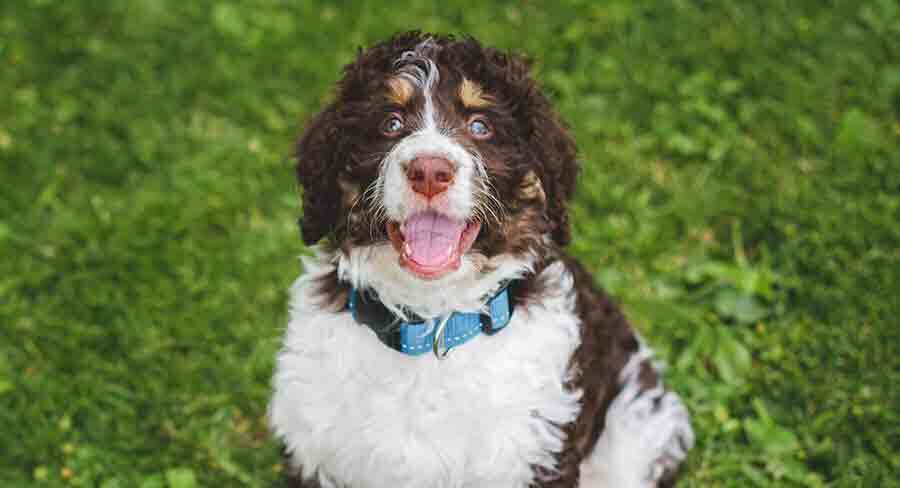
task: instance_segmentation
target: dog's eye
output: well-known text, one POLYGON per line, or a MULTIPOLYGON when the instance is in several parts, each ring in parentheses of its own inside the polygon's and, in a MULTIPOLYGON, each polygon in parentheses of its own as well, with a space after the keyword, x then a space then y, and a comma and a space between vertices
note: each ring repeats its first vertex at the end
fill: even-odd
POLYGON ((381 129, 383 134, 389 137, 393 137, 399 135, 403 130, 405 126, 403 119, 399 114, 392 113, 382 122, 381 129))
POLYGON ((485 117, 481 115, 476 115, 469 119, 468 126, 469 133, 476 139, 489 139, 493 134, 492 130, 485 117))

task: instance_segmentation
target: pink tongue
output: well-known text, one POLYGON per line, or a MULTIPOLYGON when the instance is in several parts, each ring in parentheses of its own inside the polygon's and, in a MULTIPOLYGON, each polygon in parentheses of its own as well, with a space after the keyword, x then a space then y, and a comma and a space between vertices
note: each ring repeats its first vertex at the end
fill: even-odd
POLYGON ((406 242, 409 246, 409 257, 417 263, 426 266, 443 266, 448 263, 457 247, 462 233, 465 227, 465 223, 456 221, 432 211, 425 211, 413 215, 405 222, 403 231, 406 242))

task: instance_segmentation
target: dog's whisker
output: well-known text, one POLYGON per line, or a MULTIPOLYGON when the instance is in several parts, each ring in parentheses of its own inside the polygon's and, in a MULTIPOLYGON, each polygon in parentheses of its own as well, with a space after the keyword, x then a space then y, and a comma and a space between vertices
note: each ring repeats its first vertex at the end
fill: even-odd
MULTIPOLYGON (((499 200, 494 194, 495 192, 482 186, 477 186, 473 193, 476 201, 475 208, 484 214, 486 219, 488 215, 497 225, 501 224, 505 217, 505 209, 499 200)), ((482 185, 490 185, 490 182, 482 182, 482 185)))

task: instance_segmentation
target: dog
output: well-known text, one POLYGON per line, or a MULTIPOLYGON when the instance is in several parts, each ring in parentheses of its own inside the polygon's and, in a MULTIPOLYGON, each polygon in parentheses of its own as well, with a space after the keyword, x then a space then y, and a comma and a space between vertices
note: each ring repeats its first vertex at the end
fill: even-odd
POLYGON ((596 286, 590 272, 563 251, 571 236, 566 204, 574 192, 578 170, 575 142, 531 76, 524 57, 484 46, 474 39, 407 31, 362 51, 344 70, 333 101, 311 119, 298 143, 296 175, 303 189, 302 237, 315 253, 304 258, 304 273, 290 289, 290 319, 276 366, 269 419, 274 434, 284 445, 289 487, 671 487, 694 439, 687 410, 676 394, 664 388, 650 352, 610 298, 596 286))

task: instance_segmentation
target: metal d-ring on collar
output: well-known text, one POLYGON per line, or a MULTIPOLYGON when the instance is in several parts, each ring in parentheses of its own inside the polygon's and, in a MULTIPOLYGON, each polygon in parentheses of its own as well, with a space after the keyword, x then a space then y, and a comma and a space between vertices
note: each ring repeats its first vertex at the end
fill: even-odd
POLYGON ((447 324, 452 316, 452 314, 449 314, 442 319, 434 335, 432 342, 432 350, 434 355, 440 360, 442 360, 446 358, 451 348, 446 346, 445 333, 447 324))
POLYGON ((347 307, 356 321, 369 327, 382 343, 395 350, 408 355, 421 355, 431 350, 438 359, 446 358, 450 350, 470 340, 480 334, 492 335, 502 329, 510 322, 512 311, 512 303, 509 287, 510 282, 504 282, 499 285, 497 293, 485 297, 486 312, 454 312, 439 319, 425 319, 414 314, 404 320, 386 307, 372 290, 351 289, 347 307))

